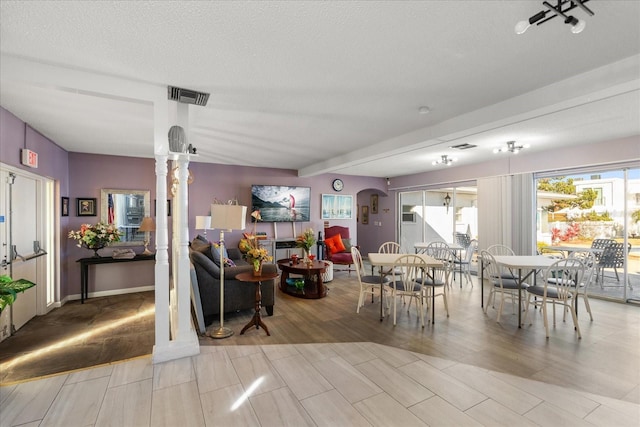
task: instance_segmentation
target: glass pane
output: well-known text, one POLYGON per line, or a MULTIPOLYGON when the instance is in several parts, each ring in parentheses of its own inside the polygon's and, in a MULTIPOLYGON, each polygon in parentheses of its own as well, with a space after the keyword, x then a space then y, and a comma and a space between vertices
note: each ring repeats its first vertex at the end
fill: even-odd
POLYGON ((640 281, 638 275, 640 268, 640 239, 638 239, 640 212, 640 198, 640 169, 633 169, 626 172, 622 170, 601 172, 586 174, 565 175, 537 180, 537 239, 539 251, 543 253, 553 252, 557 254, 567 255, 581 249, 593 251, 597 261, 594 277, 588 288, 589 295, 622 300, 633 297, 640 298, 640 281), (627 191, 625 195, 625 180, 627 191), (619 250, 612 250, 617 246, 619 250))

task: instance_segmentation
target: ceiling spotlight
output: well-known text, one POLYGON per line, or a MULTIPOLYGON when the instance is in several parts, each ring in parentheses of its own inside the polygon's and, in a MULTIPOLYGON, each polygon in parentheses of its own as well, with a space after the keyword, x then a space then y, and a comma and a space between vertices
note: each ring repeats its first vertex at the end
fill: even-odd
POLYGON ((495 148, 493 151, 495 153, 505 152, 509 152, 515 154, 517 154, 520 150, 525 149, 530 147, 530 145, 529 144, 521 145, 516 145, 516 141, 508 141, 506 147, 495 148))
POLYGON ((566 13, 577 7, 581 9, 591 17, 595 14, 585 4, 590 0, 557 0, 555 6, 550 4, 546 1, 542 2, 543 6, 547 9, 539 12, 528 19, 518 22, 515 27, 516 34, 522 34, 533 24, 539 25, 557 16, 564 18, 564 23, 570 25, 572 33, 577 34, 583 31, 586 26, 586 21, 578 19, 566 13))
POLYGON ((418 111, 419 111, 419 114, 424 115, 429 114, 430 112, 430 108, 426 106, 421 106, 418 111))
POLYGON ((441 158, 432 162, 432 165, 436 165, 441 164, 448 166, 450 166, 453 162, 457 161, 457 158, 448 158, 448 155, 441 155, 441 158))

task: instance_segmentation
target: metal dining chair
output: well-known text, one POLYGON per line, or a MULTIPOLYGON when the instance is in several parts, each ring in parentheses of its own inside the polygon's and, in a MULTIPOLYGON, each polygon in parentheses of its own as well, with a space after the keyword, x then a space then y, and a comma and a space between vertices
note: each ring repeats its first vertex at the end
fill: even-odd
MULTIPOLYGON (((484 307, 485 314, 491 302, 495 307, 495 301, 496 295, 500 294, 500 303, 496 320, 499 324, 503 309, 504 303, 506 299, 511 300, 513 308, 519 300, 518 294, 519 284, 518 279, 510 273, 505 271, 496 261, 493 255, 486 250, 482 250, 481 255, 482 259, 488 274, 487 275, 492 286, 491 290, 488 297, 487 302, 484 307)), ((528 283, 522 283, 522 290, 527 289, 528 283)))
POLYGON ((575 330, 577 331, 579 340, 581 338, 581 334, 574 305, 577 295, 580 283, 582 283, 585 271, 585 266, 578 258, 568 258, 564 259, 560 259, 546 269, 543 275, 543 281, 542 285, 529 286, 526 291, 528 295, 523 323, 525 324, 531 304, 542 309, 547 340, 550 336, 549 329, 549 324, 547 312, 548 308, 548 304, 552 304, 553 310, 553 326, 556 327, 556 305, 560 305, 566 310, 571 312, 575 330))
MULTIPOLYGON (((391 277, 391 281, 388 285, 393 301, 393 324, 396 325, 397 313, 397 301, 398 297, 409 297, 411 300, 416 299, 416 306, 421 322, 422 327, 424 327, 424 312, 423 285, 420 280, 424 271, 426 271, 426 265, 423 259, 419 256, 415 254, 405 254, 399 256, 393 269, 391 277)), ((409 312, 410 303, 406 311, 409 312)))
MULTIPOLYGON (((360 288, 357 308, 356 313, 359 313, 360 308, 364 305, 364 298, 366 294, 371 294, 372 304, 374 301, 374 296, 376 293, 376 288, 380 286, 382 279, 383 283, 389 283, 389 278, 378 275, 366 275, 365 273, 364 266, 360 252, 357 247, 353 246, 352 245, 351 252, 360 288)), ((383 286, 383 293, 380 298, 384 298, 384 295, 388 290, 383 286)), ((387 310, 388 308, 388 299, 387 301, 387 310)))
MULTIPOLYGON (((620 282, 620 279, 617 268, 623 268, 625 263, 625 252, 624 243, 613 242, 608 244, 601 253, 596 266, 597 272, 596 277, 596 281, 600 283, 601 288, 605 288, 604 279, 604 268, 613 268, 618 282, 620 282)), ((627 253, 631 250, 631 245, 629 242, 627 253)), ((628 285, 630 290, 633 289, 629 280, 628 285)), ((625 286, 623 285, 605 285, 608 286, 625 286)))
MULTIPOLYGON (((474 253, 477 251, 478 242, 475 239, 470 242, 465 251, 465 255, 463 259, 454 258, 454 264, 460 266, 465 277, 467 282, 473 287, 473 282, 471 279, 471 265, 474 253)), ((455 265, 454 267, 454 275, 455 273, 455 265)))

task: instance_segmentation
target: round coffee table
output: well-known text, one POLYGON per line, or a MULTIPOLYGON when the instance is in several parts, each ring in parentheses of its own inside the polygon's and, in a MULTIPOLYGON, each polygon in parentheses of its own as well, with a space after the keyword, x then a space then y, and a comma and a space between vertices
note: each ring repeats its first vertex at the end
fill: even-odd
POLYGON ((240 333, 241 336, 244 332, 252 326, 256 326, 256 329, 263 328, 269 337, 270 333, 267 327, 261 319, 261 282, 265 280, 273 279, 277 277, 279 273, 264 273, 260 276, 255 276, 252 271, 237 274, 235 278, 240 281, 247 282, 251 282, 256 284, 255 302, 255 312, 252 318, 243 328, 240 333))
POLYGON ((325 272, 326 264, 322 261, 315 260, 309 264, 299 259, 296 264, 290 259, 277 260, 278 267, 282 271, 280 283, 280 290, 289 295, 300 298, 315 299, 326 297, 328 289, 323 282, 322 274, 325 272), (300 290, 287 284, 287 280, 291 274, 302 275, 304 282, 304 288, 300 290))

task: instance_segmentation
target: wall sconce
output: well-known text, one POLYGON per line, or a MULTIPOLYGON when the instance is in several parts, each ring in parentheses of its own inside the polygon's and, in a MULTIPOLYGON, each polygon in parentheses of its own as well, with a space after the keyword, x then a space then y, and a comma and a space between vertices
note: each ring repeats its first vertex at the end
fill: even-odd
POLYGON ((447 214, 448 214, 450 203, 451 202, 451 198, 447 192, 445 198, 444 196, 444 201, 443 206, 446 206, 446 210, 447 214))
POLYGON ((448 155, 441 155, 441 159, 435 160, 432 163, 432 165, 436 165, 441 164, 448 166, 450 166, 453 162, 457 161, 457 158, 449 158, 448 155))
POLYGON ((543 6, 547 9, 539 12, 528 19, 518 22, 515 27, 515 32, 518 34, 523 34, 531 25, 535 24, 539 25, 557 16, 564 18, 564 23, 570 25, 572 33, 577 34, 583 31, 586 25, 585 20, 580 20, 566 13, 577 7, 581 8, 585 12, 592 17, 595 14, 584 4, 590 0, 557 0, 557 4, 553 6, 546 1, 542 2, 543 6), (547 16, 545 16, 551 12, 551 16, 547 17, 547 16))
POLYGON ((509 152, 515 154, 517 154, 520 150, 525 149, 530 147, 530 145, 529 144, 521 145, 516 146, 516 145, 515 141, 508 141, 506 147, 496 148, 492 151, 495 153, 505 152, 509 152))

